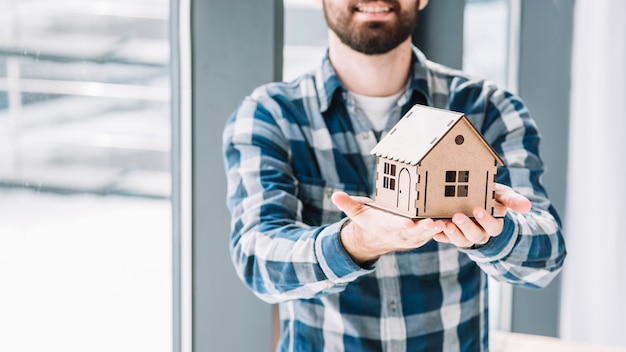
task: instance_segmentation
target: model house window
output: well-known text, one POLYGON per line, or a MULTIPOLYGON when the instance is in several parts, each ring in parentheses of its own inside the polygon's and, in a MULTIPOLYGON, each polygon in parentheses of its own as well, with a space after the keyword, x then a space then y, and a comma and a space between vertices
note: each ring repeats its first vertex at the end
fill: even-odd
POLYGON ((469 171, 446 171, 445 178, 445 182, 446 182, 444 191, 445 193, 445 197, 467 197, 468 193, 469 171))
POLYGON ((384 163, 383 182, 383 187, 387 189, 394 190, 395 190, 396 170, 396 165, 388 163, 384 163))

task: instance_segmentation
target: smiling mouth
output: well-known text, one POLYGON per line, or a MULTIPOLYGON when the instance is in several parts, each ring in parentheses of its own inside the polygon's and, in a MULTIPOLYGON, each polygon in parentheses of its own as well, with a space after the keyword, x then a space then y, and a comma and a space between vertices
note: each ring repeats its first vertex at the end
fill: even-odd
POLYGON ((385 13, 392 12, 393 10, 392 6, 376 4, 368 3, 363 3, 355 6, 355 10, 356 12, 367 13, 385 13))

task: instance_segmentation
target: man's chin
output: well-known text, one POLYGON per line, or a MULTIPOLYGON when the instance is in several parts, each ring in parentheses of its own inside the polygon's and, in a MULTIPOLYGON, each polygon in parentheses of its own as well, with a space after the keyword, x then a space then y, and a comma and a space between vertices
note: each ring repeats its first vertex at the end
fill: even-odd
POLYGON ((397 45, 393 46, 385 45, 384 46, 377 43, 373 44, 361 45, 349 45, 353 50, 366 55, 382 55, 387 53, 391 51, 397 47, 397 45))

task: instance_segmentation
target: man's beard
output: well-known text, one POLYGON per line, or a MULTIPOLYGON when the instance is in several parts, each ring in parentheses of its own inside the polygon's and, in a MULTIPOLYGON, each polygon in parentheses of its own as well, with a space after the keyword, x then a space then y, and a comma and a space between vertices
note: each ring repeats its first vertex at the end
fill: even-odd
MULTIPOLYGON (((397 21, 393 23, 375 22, 362 23, 356 24, 351 22, 351 16, 336 16, 332 18, 328 10, 325 10, 326 21, 329 27, 337 36, 341 42, 358 52, 368 55, 384 54, 392 50, 407 39, 412 33, 417 22, 419 1, 417 3, 413 12, 405 10, 399 13, 397 21)), ((400 5, 396 2, 392 0, 394 11, 398 11, 400 5)))

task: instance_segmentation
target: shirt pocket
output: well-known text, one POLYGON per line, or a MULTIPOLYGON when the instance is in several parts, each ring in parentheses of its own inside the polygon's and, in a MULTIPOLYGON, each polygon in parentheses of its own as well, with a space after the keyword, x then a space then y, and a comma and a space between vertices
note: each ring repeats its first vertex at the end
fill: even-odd
POLYGON ((367 192, 362 186, 354 184, 336 183, 329 182, 323 179, 298 176, 299 183, 297 195, 302 204, 302 221, 307 224, 313 226, 319 226, 325 224, 333 223, 341 220, 346 215, 336 207, 330 198, 334 192, 341 191, 357 196, 367 196, 367 192))

